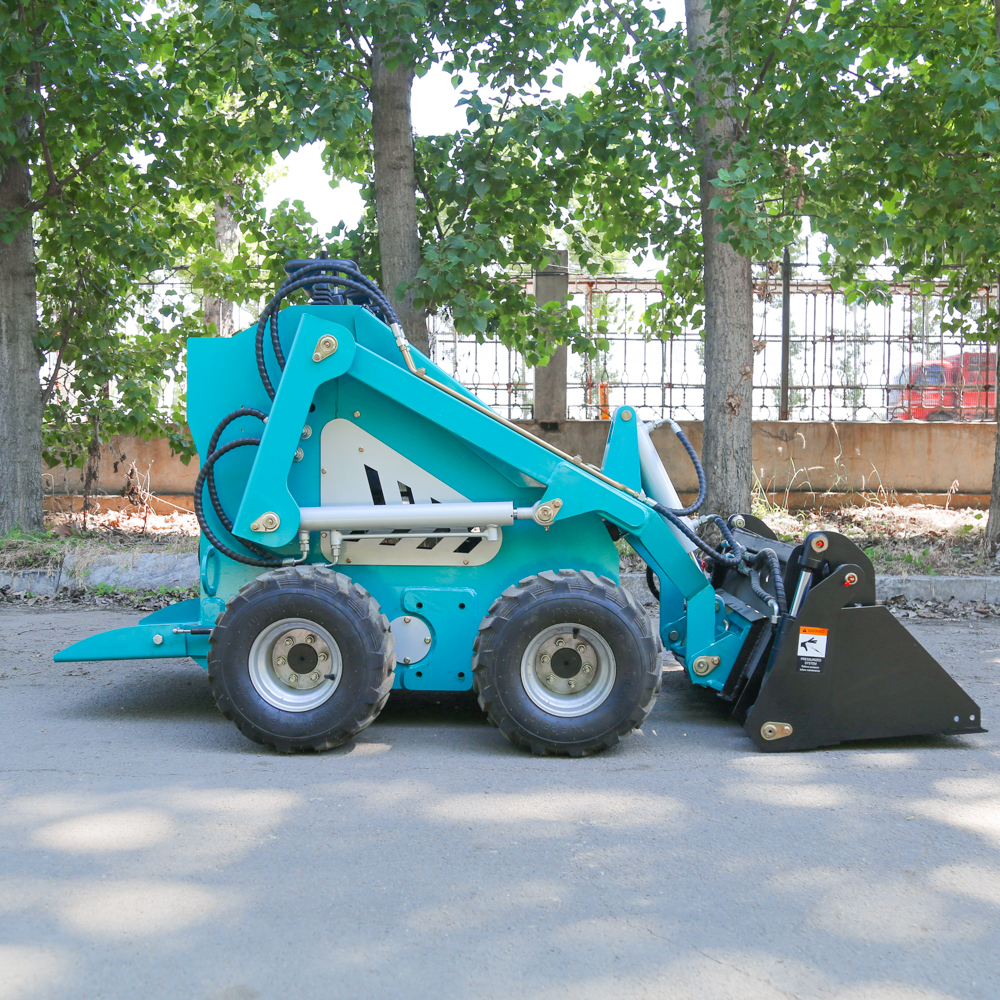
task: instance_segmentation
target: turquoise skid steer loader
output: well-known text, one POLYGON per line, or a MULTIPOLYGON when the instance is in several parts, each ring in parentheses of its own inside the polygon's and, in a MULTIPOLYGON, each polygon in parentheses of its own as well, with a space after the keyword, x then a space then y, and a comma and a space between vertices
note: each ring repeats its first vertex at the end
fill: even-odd
POLYGON ((761 751, 799 750, 869 738, 981 732, 979 707, 876 599, 873 565, 851 541, 832 532, 813 532, 796 545, 781 543, 763 523, 747 514, 714 520, 723 541, 711 546, 694 529, 706 482, 697 456, 676 424, 670 423, 699 472, 699 502, 683 508, 650 438, 650 429, 628 405, 614 412, 601 469, 568 455, 498 415, 407 343, 390 302, 350 261, 289 261, 288 277, 255 326, 232 338, 193 338, 188 345, 188 418, 202 462, 194 497, 200 528, 200 596, 153 613, 134 626, 92 636, 56 654, 56 661, 190 657, 205 668, 219 708, 247 737, 285 752, 328 749, 343 744, 374 721, 394 688, 433 692, 474 690, 490 721, 513 743, 536 753, 582 756, 611 747, 644 722, 659 692, 661 643, 679 660, 693 684, 716 692, 761 751), (641 606, 620 584, 617 539, 623 537, 645 561, 659 600, 659 635, 641 606), (287 305, 289 295, 308 292, 309 304, 287 305))

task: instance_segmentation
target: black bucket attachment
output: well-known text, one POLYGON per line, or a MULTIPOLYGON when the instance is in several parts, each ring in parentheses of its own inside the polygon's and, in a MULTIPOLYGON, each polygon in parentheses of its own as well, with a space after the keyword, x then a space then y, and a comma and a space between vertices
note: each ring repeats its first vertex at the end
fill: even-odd
MULTIPOLYGON (((767 751, 805 750, 860 739, 983 732, 979 707, 875 597, 875 574, 869 558, 847 538, 834 532, 812 533, 798 546, 783 544, 760 520, 746 515, 731 520, 738 541, 753 552, 768 546, 780 556, 790 608, 777 622, 757 621, 720 696, 733 703, 733 713, 759 749, 767 751)), ((746 578, 730 570, 717 570, 716 588, 767 615, 771 612, 753 592, 746 578)))

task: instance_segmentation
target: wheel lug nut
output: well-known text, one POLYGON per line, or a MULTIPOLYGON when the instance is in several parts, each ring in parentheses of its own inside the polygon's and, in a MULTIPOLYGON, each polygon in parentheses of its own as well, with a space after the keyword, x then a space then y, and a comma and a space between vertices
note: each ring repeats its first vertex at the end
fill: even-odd
POLYGON ((590 673, 593 669, 591 664, 587 663, 584 663, 582 668, 584 673, 590 673))
POLYGON ((293 643, 293 639, 290 635, 284 639, 284 645, 289 648, 293 643))
POLYGON ((571 690, 576 688, 576 682, 573 680, 568 680, 567 685, 571 690))
POLYGON ((586 644, 581 643, 576 646, 578 652, 582 654, 586 652, 586 644))
POLYGON ((554 683, 556 679, 554 674, 550 673, 549 675, 548 673, 546 680, 550 683, 554 683))
POLYGON ((550 656, 547 654, 542 654, 539 660, 543 663, 548 663, 550 660, 550 656))
POLYGON ((557 638, 555 641, 555 645, 558 647, 563 647, 565 644, 565 640, 561 638, 557 638))
POLYGON ((318 659, 322 662, 328 660, 328 655, 325 651, 321 651, 318 655, 318 659))
POLYGON ((313 635, 307 635, 305 641, 309 644, 314 644, 317 638, 313 635))
POLYGON ((313 672, 310 676, 310 678, 314 683, 320 681, 320 674, 317 672, 313 672))
POLYGON ((298 682, 299 679, 297 674, 291 674, 289 678, 290 683, 294 684, 298 682))
POLYGON ((286 662, 285 656, 278 656, 276 660, 277 665, 284 666, 286 662))

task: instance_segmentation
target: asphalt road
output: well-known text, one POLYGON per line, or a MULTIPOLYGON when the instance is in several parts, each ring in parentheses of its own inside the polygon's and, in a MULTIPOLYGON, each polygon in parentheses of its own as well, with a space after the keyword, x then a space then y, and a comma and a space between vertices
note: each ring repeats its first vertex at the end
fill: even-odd
POLYGON ((535 758, 513 749, 485 722, 472 698, 393 696, 381 718, 350 746, 325 755, 283 757, 248 742, 215 711, 202 671, 189 661, 52 664, 52 651, 89 633, 135 621, 138 613, 32 608, 0 605, 0 1000, 55 998, 238 1000, 373 998, 590 998, 920 1000, 1000 997, 1000 622, 940 621, 912 630, 981 704, 989 735, 883 742, 794 755, 761 755, 711 698, 692 691, 678 671, 665 674, 664 692, 643 731, 605 755, 583 760, 535 758))

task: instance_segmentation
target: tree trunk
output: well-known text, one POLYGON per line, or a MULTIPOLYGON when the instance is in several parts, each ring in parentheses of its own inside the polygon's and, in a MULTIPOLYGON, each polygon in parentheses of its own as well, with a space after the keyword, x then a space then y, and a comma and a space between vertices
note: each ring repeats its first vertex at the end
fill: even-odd
MULTIPOLYGON (((752 480, 752 416, 753 334, 752 281, 750 260, 739 255, 730 244, 716 241, 722 228, 709 204, 721 191, 710 182, 731 165, 736 134, 735 124, 729 113, 734 97, 729 87, 722 99, 702 94, 705 111, 694 123, 695 142, 701 163, 701 206, 704 264, 705 312, 705 412, 702 456, 708 483, 707 497, 702 512, 726 515, 749 510, 752 480)), ((700 62, 700 49, 713 26, 711 0, 685 0, 688 43, 695 61, 700 62)), ((698 79, 705 79, 703 67, 698 66, 698 79)))
MULTIPOLYGON (((238 228, 231 209, 231 199, 225 197, 216 204, 214 211, 215 245, 228 259, 232 257, 236 249, 238 234, 238 228)), ((214 324, 217 337, 231 337, 235 333, 234 320, 234 302, 207 293, 204 300, 204 322, 207 327, 214 324)))
MULTIPOLYGON (((995 376, 995 416, 997 428, 994 463, 988 519, 983 542, 984 554, 990 560, 995 559, 1000 545, 1000 364, 998 364, 995 376)), ((1000 47, 1000 0, 994 0, 994 26, 998 47, 1000 47)), ((995 277, 997 282, 998 306, 1000 306, 1000 272, 995 277)), ((997 357, 1000 358, 1000 341, 997 342, 998 353, 997 357)))
POLYGON ((424 312, 414 309, 412 289, 399 301, 396 292, 399 284, 413 281, 422 262, 417 223, 416 184, 410 101, 414 72, 412 67, 402 64, 390 73, 385 66, 386 53, 381 46, 375 46, 372 58, 372 129, 376 207, 383 290, 395 306, 408 340, 415 347, 426 354, 428 350, 428 333, 424 312))
MULTIPOLYGON (((28 532, 43 529, 42 498, 42 399, 39 378, 40 356, 33 342, 36 331, 36 279, 30 218, 9 244, 0 240, 0 399, 0 537, 16 526, 28 532)), ((22 212, 30 199, 30 174, 27 167, 12 159, 0 163, 0 217, 22 212)))

